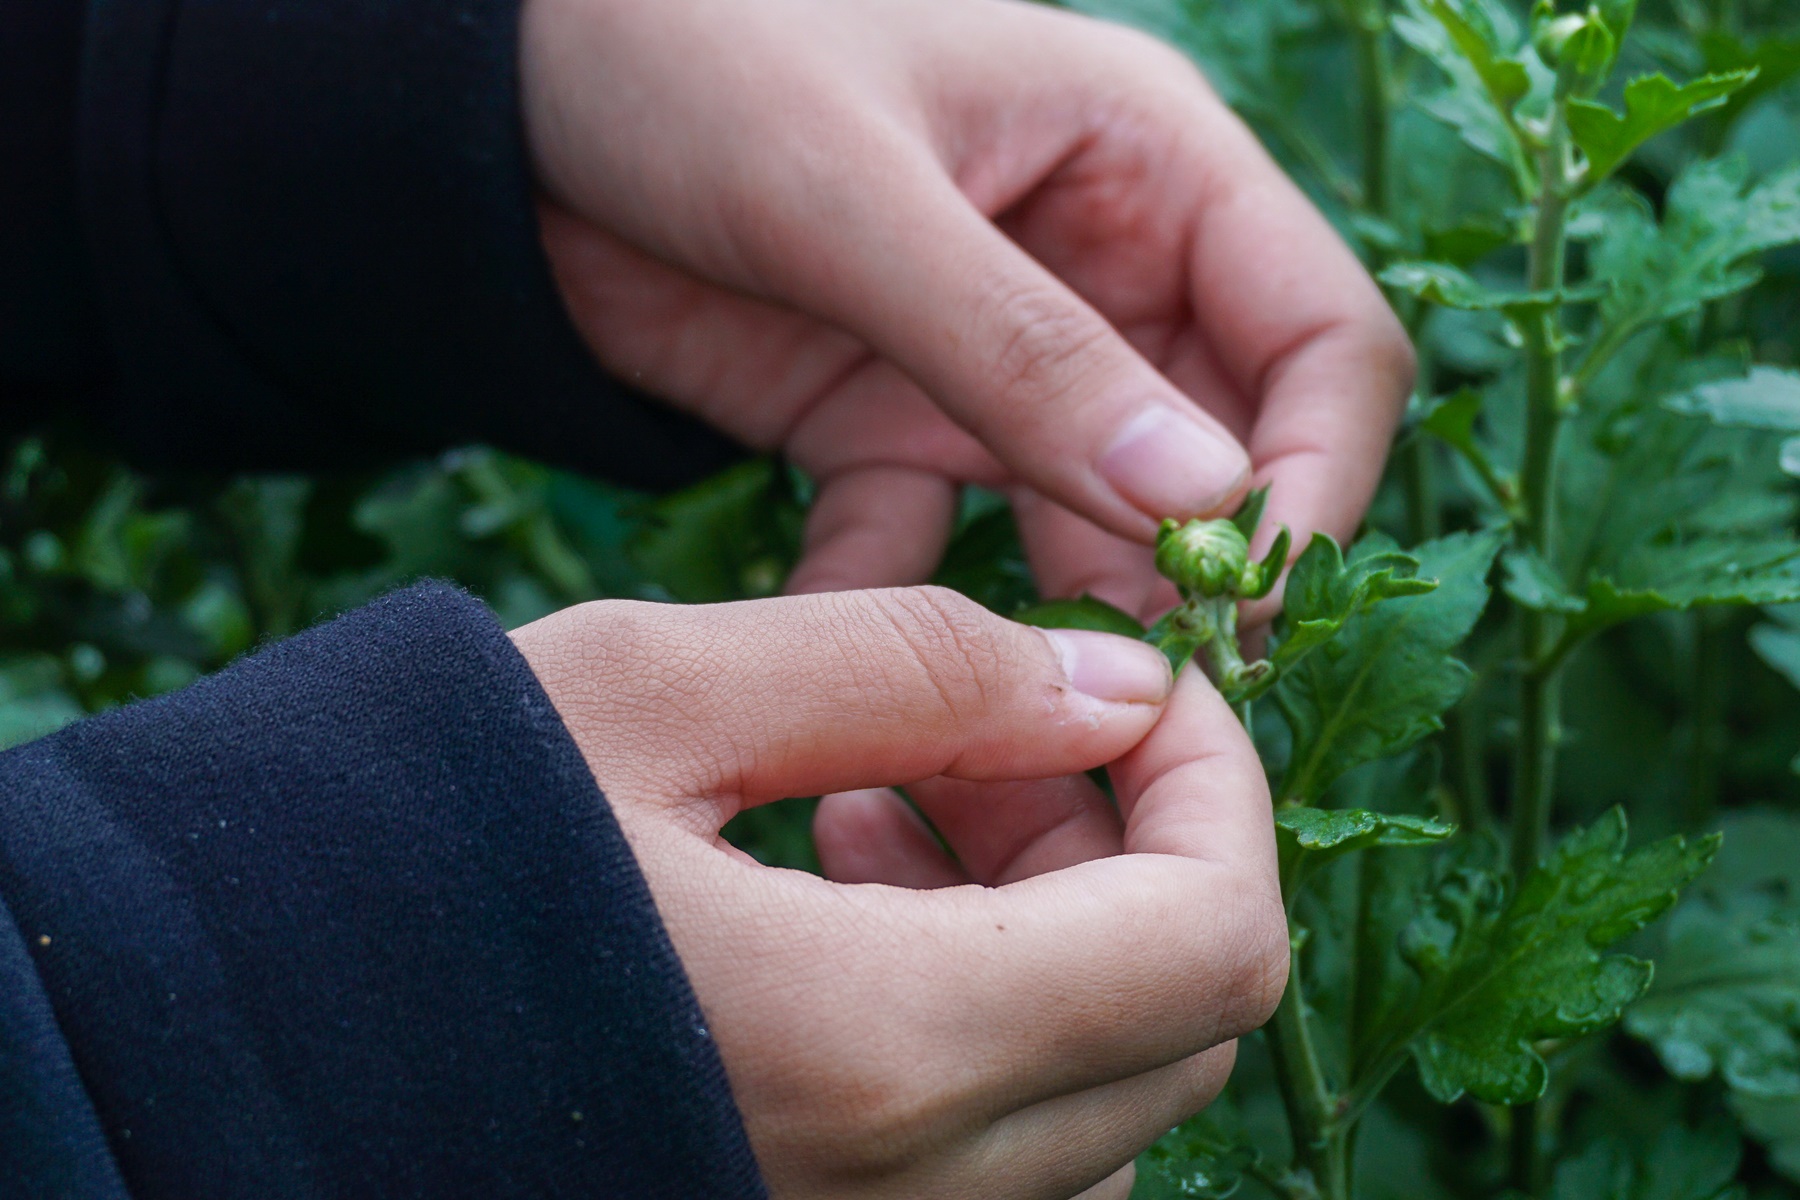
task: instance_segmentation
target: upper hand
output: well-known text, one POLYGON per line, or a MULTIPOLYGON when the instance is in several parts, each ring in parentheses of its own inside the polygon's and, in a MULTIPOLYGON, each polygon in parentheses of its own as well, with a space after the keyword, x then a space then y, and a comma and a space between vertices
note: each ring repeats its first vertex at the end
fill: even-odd
POLYGON ((717 1043, 753 1148, 775 1200, 858 1200, 926 1196, 947 1200, 1124 1200, 1135 1154, 1214 1097, 1231 1067, 1232 1039, 1263 1022, 1280 996, 1289 959, 1268 792, 1257 756, 1228 707, 1194 667, 1172 686, 1163 656, 1141 643, 1098 633, 1048 633, 1004 621, 951 592, 910 589, 789 598, 698 608, 609 601, 560 612, 513 634, 605 791, 640 864, 717 1043), (756 864, 720 838, 722 825, 741 809, 785 796, 830 793, 815 820, 821 859, 836 882, 756 864), (904 783, 958 855, 953 862, 894 793, 863 790, 904 783), (1118 809, 1085 777, 1052 778, 1110 762, 1118 809))
POLYGON ((1411 377, 1411 352, 1385 301, 1345 246, 1184 58, 1156 41, 1120 28, 1010 0, 663 0, 529 0, 523 30, 527 125, 544 189, 543 237, 573 317, 603 364, 754 446, 783 451, 820 483, 794 591, 915 582, 931 574, 951 528, 957 484, 970 481, 1010 490, 1041 587, 1052 595, 1089 590, 1146 617, 1175 598, 1157 582, 1147 549, 1158 518, 1228 510, 1254 480, 1273 484, 1268 521, 1347 537, 1369 501, 1411 377))

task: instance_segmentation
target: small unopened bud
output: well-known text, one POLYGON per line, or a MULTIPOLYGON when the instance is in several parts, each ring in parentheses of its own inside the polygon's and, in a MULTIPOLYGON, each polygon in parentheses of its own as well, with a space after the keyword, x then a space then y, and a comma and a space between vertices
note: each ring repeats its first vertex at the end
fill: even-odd
POLYGON ((1612 71, 1618 48, 1617 38, 1596 5, 1585 13, 1551 16, 1540 15, 1533 33, 1533 43, 1540 57, 1557 71, 1560 94, 1585 97, 1597 93, 1612 71))
POLYGON ((1231 520, 1194 520, 1182 525, 1165 519, 1158 536, 1155 565, 1161 573, 1187 592, 1210 598, 1241 595, 1253 590, 1261 577, 1250 561, 1247 539, 1231 520))

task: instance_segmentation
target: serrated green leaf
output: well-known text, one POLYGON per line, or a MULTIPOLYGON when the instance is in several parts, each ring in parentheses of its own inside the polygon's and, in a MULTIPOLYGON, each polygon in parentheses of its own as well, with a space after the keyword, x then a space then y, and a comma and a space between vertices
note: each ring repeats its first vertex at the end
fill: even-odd
POLYGON ((1794 505, 1790 489, 1768 460, 1767 439, 1758 434, 1716 427, 1703 418, 1684 416, 1661 408, 1583 411, 1564 441, 1557 516, 1563 533, 1557 573, 1584 603, 1571 619, 1572 634, 1580 636, 1647 613, 1717 605, 1774 604, 1800 598, 1800 544, 1791 533, 1794 505))
POLYGON ((1673 411, 1706 417, 1721 425, 1789 433, 1800 432, 1800 371, 1768 366, 1757 366, 1745 377, 1706 384, 1670 399, 1667 404, 1673 411))
POLYGON ((1598 299, 1604 292, 1598 287, 1535 291, 1507 291, 1488 288, 1458 268, 1444 263, 1418 262, 1400 262, 1381 272, 1380 282, 1441 307, 1464 311, 1501 311, 1510 316, 1521 317, 1564 304, 1598 299))
POLYGON ((1501 32, 1495 25, 1491 11, 1478 4, 1467 4, 1452 0, 1424 0, 1423 7, 1443 26, 1455 48, 1481 80, 1497 110, 1510 115, 1531 90, 1530 73, 1522 61, 1508 55, 1502 46, 1501 32))
POLYGON ((1522 196, 1534 190, 1534 172, 1522 143, 1515 113, 1534 91, 1548 92, 1554 77, 1534 58, 1515 57, 1510 48, 1518 45, 1519 37, 1504 10, 1469 0, 1409 0, 1392 19, 1393 32, 1446 74, 1449 86, 1418 101, 1422 109, 1455 130, 1472 149, 1508 167, 1522 196))
POLYGON ((1568 125, 1576 143, 1589 160, 1585 186, 1592 187, 1613 173, 1636 149, 1651 139, 1718 105, 1754 79, 1754 70, 1704 76, 1679 86, 1660 73, 1633 79, 1624 90, 1625 112, 1622 116, 1603 103, 1583 99, 1568 102, 1568 125))
POLYGON ((1779 899, 1764 890, 1743 890, 1721 899, 1696 896, 1674 913, 1659 954, 1654 988, 1627 1014, 1625 1029, 1653 1045, 1668 1071, 1682 1081, 1700 1081, 1717 1073, 1733 1090, 1758 1097, 1800 1097, 1800 924, 1779 912, 1779 899))
POLYGON ((1541 1095, 1549 1073, 1534 1044, 1545 1038, 1580 1036, 1612 1025, 1651 982, 1651 964, 1603 951, 1658 917, 1675 903, 1681 889, 1710 862, 1719 840, 1715 837, 1692 842, 1676 837, 1628 852, 1624 812, 1616 809, 1591 826, 1568 835, 1544 864, 1532 871, 1511 897, 1502 876, 1486 871, 1459 871, 1437 888, 1404 936, 1402 950, 1422 982, 1409 1014, 1383 1022, 1414 1031, 1406 1036, 1428 1092, 1446 1104, 1466 1092, 1491 1103, 1520 1104, 1541 1095))
MULTIPOLYGON (((1323 652, 1311 653, 1283 671, 1275 696, 1293 734, 1293 752, 1281 789, 1282 796, 1315 802, 1334 780, 1353 767, 1401 751, 1442 726, 1442 714, 1462 696, 1470 673, 1452 654, 1484 610, 1489 595, 1485 579, 1502 540, 1498 532, 1453 535, 1415 548, 1419 575, 1440 582, 1435 592, 1395 598, 1350 617, 1323 652)), ((1347 568, 1354 573, 1368 564, 1388 572, 1398 552, 1389 540, 1372 536, 1356 544, 1347 568)), ((1292 637, 1298 639, 1315 604, 1304 588, 1299 598, 1290 579, 1290 603, 1298 603, 1292 637)), ((1316 541, 1307 553, 1328 557, 1316 541)))
POLYGON ((1800 600, 1800 543, 1779 536, 1763 540, 1704 539, 1681 545, 1647 547, 1624 563, 1619 579, 1599 575, 1590 581, 1585 605, 1572 623, 1581 630, 1594 631, 1652 613, 1723 605, 1750 606, 1788 603, 1800 600))
POLYGON ((1012 618, 1020 623, 1043 628, 1077 629, 1111 633, 1138 639, 1144 636, 1145 628, 1135 617, 1087 593, 1077 598, 1046 601, 1019 611, 1012 618))
POLYGON ((1397 551, 1373 552, 1353 557, 1347 565, 1335 540, 1317 533, 1292 568, 1284 598, 1282 636, 1271 658, 1278 670, 1286 670, 1337 635, 1349 619, 1386 600, 1425 594, 1438 587, 1435 580, 1417 578, 1418 559, 1397 551))
POLYGON ((1602 233, 1592 250, 1591 276, 1611 289, 1601 305, 1601 320, 1608 333, 1596 342, 1597 350, 1615 345, 1623 334, 1693 313, 1704 305, 1755 285, 1761 272, 1750 259, 1773 249, 1800 241, 1800 166, 1753 184, 1743 159, 1727 158, 1699 163, 1685 171, 1671 188, 1660 226, 1643 200, 1619 193, 1606 204, 1602 233))
POLYGON ((1430 818, 1406 814, 1390 814, 1358 809, 1325 809, 1302 806, 1281 809, 1276 816, 1277 838, 1284 892, 1290 898, 1302 870, 1309 871, 1344 854, 1376 848, 1428 847, 1453 835, 1457 827, 1430 818))

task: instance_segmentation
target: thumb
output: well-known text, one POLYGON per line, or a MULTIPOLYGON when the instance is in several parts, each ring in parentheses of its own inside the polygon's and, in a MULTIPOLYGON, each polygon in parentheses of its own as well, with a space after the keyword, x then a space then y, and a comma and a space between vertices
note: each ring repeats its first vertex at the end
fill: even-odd
POLYGON ((1195 405, 1135 350, 1103 316, 1009 238, 963 196, 937 165, 891 161, 882 189, 865 191, 862 203, 835 207, 832 222, 813 223, 814 235, 829 238, 831 270, 789 281, 808 303, 853 332, 917 381, 952 419, 975 435, 1005 465, 1030 485, 1120 535, 1148 542, 1160 517, 1190 517, 1220 512, 1243 494, 1250 474, 1250 456, 1221 423, 1195 405))

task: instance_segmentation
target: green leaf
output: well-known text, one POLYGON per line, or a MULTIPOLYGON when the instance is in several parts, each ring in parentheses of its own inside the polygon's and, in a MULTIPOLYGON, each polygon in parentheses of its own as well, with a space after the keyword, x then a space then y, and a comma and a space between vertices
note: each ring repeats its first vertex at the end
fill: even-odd
POLYGON ((1687 544, 1647 547, 1623 564, 1618 578, 1599 576, 1590 582, 1586 605, 1573 623, 1583 631, 1594 631, 1653 612, 1725 605, 1741 606, 1779 604, 1800 600, 1800 544, 1783 535, 1764 539, 1699 538, 1687 544))
POLYGON ((1433 405, 1418 426, 1424 431, 1433 435, 1467 457, 1485 457, 1475 438, 1475 427, 1483 407, 1482 398, 1478 392, 1465 388, 1433 405))
POLYGON ((1406 560, 1387 539, 1371 535, 1357 544, 1343 572, 1334 572, 1331 551, 1315 540, 1306 553, 1315 556, 1317 574, 1302 574, 1297 562, 1287 599, 1294 619, 1289 637, 1301 645, 1276 688, 1276 698, 1293 735, 1293 753, 1281 787, 1282 796, 1314 803, 1341 774, 1365 762, 1395 754, 1442 727, 1442 714, 1463 695, 1470 673, 1452 654, 1477 621, 1488 600, 1486 577, 1502 540, 1498 531, 1450 536, 1415 548, 1419 576, 1439 581, 1436 589, 1426 594, 1398 574, 1406 560), (1350 614, 1322 652, 1299 655, 1319 643, 1311 623, 1339 610, 1341 581, 1364 579, 1380 591, 1412 587, 1416 595, 1397 590, 1391 600, 1350 614))
POLYGON ((1139 1164, 1175 1195, 1203 1200, 1223 1200, 1238 1193, 1246 1171, 1258 1162, 1256 1152, 1244 1143, 1241 1132, 1233 1128, 1212 1108, 1186 1121, 1153 1145, 1139 1164))
POLYGON ((1571 594, 1553 567, 1530 547, 1507 550, 1502 560, 1504 575, 1503 589, 1514 602, 1532 611, 1565 613, 1580 613, 1587 607, 1587 600, 1571 594))
POLYGON ((680 601, 710 603, 775 594, 797 556, 800 517, 773 462, 758 460, 738 465, 684 491, 657 501, 647 514, 647 527, 631 542, 632 557, 640 569, 680 601))
POLYGON ((1501 45, 1502 37, 1491 11, 1478 4, 1461 3, 1456 0, 1424 0, 1423 7, 1442 25, 1455 49, 1480 79, 1497 111, 1509 117, 1531 90, 1530 74, 1522 61, 1505 55, 1501 45))
POLYGON ((1496 468, 1492 457, 1476 435, 1476 425, 1485 405, 1481 394, 1468 387, 1432 405, 1419 424, 1420 430, 1437 438, 1461 455, 1482 481, 1492 502, 1510 517, 1518 518, 1516 481, 1496 468))
POLYGON ((1302 806, 1281 809, 1275 817, 1284 893, 1290 898, 1302 870, 1309 870, 1348 853, 1377 848, 1429 846, 1454 835, 1456 826, 1421 816, 1381 813, 1365 810, 1325 809, 1302 806))
POLYGON ((1668 405, 1673 411, 1706 417, 1721 425, 1800 434, 1800 371, 1767 366, 1756 366, 1745 378, 1724 380, 1703 385, 1669 400, 1668 405))
POLYGON ((1741 1139, 1728 1120, 1716 1119, 1696 1130, 1678 1123, 1667 1125, 1648 1147, 1636 1153, 1620 1138, 1604 1137, 1557 1165, 1548 1200, 1741 1200, 1743 1189, 1734 1185, 1741 1157, 1741 1139))
POLYGON ((1796 688, 1800 688, 1800 612, 1790 607, 1773 609, 1770 614, 1776 620, 1752 628, 1748 636, 1751 646, 1761 659, 1785 678, 1796 688))
POLYGON ((1624 1026, 1631 1034, 1652 1044, 1670 1074, 1694 1083, 1717 1074, 1735 1091, 1758 1097, 1800 1097, 1800 924, 1778 912, 1778 900, 1767 891, 1745 890, 1721 900, 1700 896, 1680 906, 1671 919, 1652 990, 1628 1014, 1624 1026))
POLYGON ((1161 650, 1170 661, 1177 675, 1206 641, 1205 634, 1191 627, 1183 605, 1164 614, 1143 636, 1144 640, 1161 650))
POLYGON ((1661 73, 1634 79, 1624 89, 1625 114, 1621 116, 1605 104, 1587 100, 1571 100, 1568 106, 1569 127, 1577 145, 1588 158, 1588 174, 1583 184, 1590 188, 1612 174, 1635 150, 1651 138, 1725 102, 1727 98, 1744 87, 1756 76, 1753 70, 1705 76, 1678 86, 1661 73))
POLYGON ((1266 507, 1271 488, 1267 486, 1251 490, 1232 518, 1233 523, 1243 535, 1246 541, 1250 541, 1256 532, 1266 507))
POLYGON ((1415 103, 1426 113, 1455 131, 1467 146, 1508 168, 1517 199, 1537 192, 1536 168, 1521 125, 1522 117, 1540 118, 1549 108, 1556 85, 1555 74, 1525 45, 1507 5, 1481 0, 1405 0, 1391 18, 1391 28, 1406 43, 1445 74, 1447 87, 1415 97, 1415 103))
POLYGON ((1685 885, 1707 866, 1718 846, 1717 836, 1692 842, 1678 836, 1629 852, 1624 812, 1616 808, 1587 829, 1571 833, 1509 898, 1503 877, 1486 871, 1459 871, 1438 888, 1406 932, 1401 949, 1422 982, 1408 1023, 1415 1029, 1408 1040, 1427 1091, 1446 1104, 1467 1093, 1490 1103, 1520 1104, 1542 1095, 1549 1070, 1534 1045, 1544 1039, 1585 1035, 1612 1025, 1651 982, 1651 963, 1601 952, 1669 910, 1685 885))
POLYGON ((1789 486, 1769 460, 1767 439, 1758 434, 1716 427, 1704 419, 1676 414, 1663 407, 1609 411, 1598 406, 1581 414, 1564 440, 1557 510, 1563 537, 1557 572, 1583 606, 1571 615, 1570 632, 1579 637, 1646 613, 1718 605, 1773 604, 1800 599, 1800 544, 1791 532, 1795 503, 1789 486))
POLYGON ((1458 268, 1444 263, 1399 262, 1381 272, 1380 281, 1386 285, 1442 307, 1465 311, 1501 311, 1510 316, 1521 317, 1565 304, 1596 299, 1605 293, 1598 287, 1536 291, 1503 291, 1486 287, 1458 268))
POLYGON ((1768 1147, 1770 1166, 1789 1180, 1800 1184, 1800 1099, 1763 1099, 1733 1096, 1731 1107, 1750 1134, 1768 1147))
POLYGON ((1348 620, 1384 601, 1428 593, 1438 586, 1434 580, 1416 578, 1419 560, 1398 550, 1354 555, 1347 565, 1335 540, 1317 533, 1292 568, 1284 598, 1282 637, 1271 658, 1279 670, 1287 669, 1336 636, 1348 620))
POLYGON ((1746 161, 1735 157, 1702 162, 1685 171, 1670 190, 1660 226, 1642 199, 1617 193, 1603 207, 1602 234, 1592 249, 1591 276, 1611 288, 1601 306, 1601 321, 1607 332, 1596 343, 1596 350, 1611 346, 1629 332, 1696 312, 1704 305, 1755 285, 1762 275, 1751 259, 1768 251, 1800 241, 1800 167, 1791 168, 1752 185, 1746 161))
POLYGON ((1046 601, 1017 612, 1012 619, 1021 623, 1038 627, 1088 630, 1112 633, 1141 640, 1145 634, 1144 626, 1128 613, 1090 595, 1085 594, 1078 598, 1046 601))
POLYGON ((1377 846, 1386 847, 1424 846, 1440 841, 1454 833, 1456 827, 1433 819, 1405 814, 1390 814, 1361 810, 1334 810, 1304 807, 1282 809, 1276 816, 1278 836, 1284 846, 1291 846, 1296 853, 1314 854, 1324 858, 1377 846))

